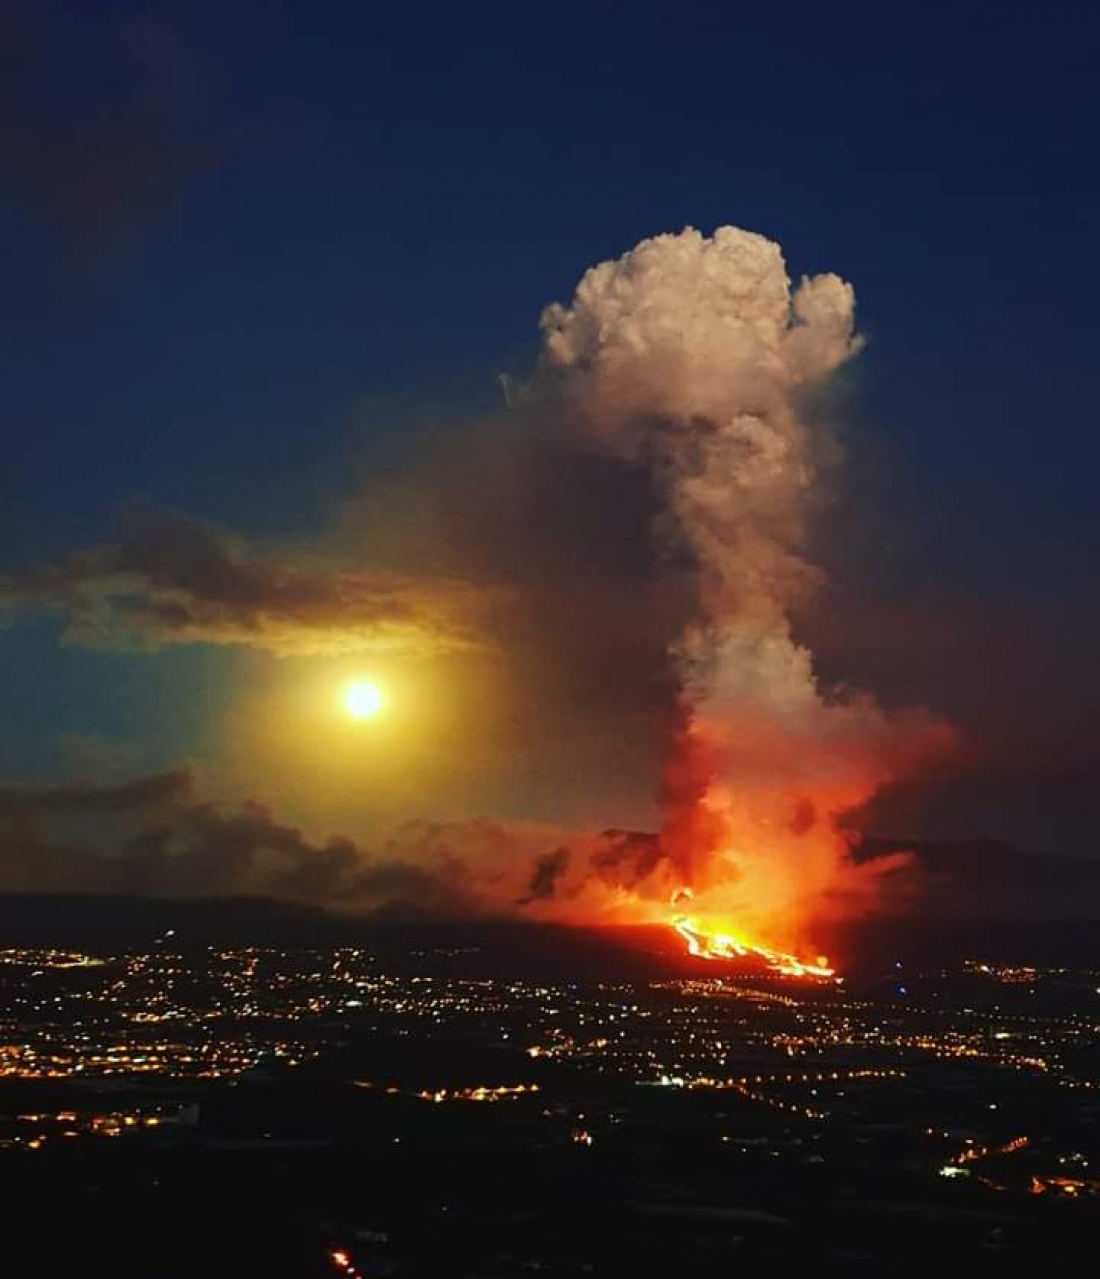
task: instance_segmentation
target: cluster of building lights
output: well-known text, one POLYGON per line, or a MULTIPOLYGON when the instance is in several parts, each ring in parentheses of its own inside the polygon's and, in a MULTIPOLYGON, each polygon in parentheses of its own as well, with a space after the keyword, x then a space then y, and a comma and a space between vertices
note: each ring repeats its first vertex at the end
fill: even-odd
MULTIPOLYGON (((1100 1027, 1088 1009, 1043 1014, 1029 997, 1010 1007, 1014 993, 943 1004, 861 999, 835 986, 778 989, 721 975, 640 984, 605 982, 579 984, 394 974, 365 949, 307 950, 249 948, 173 953, 162 943, 148 953, 97 956, 69 950, 20 948, 0 951, 0 1077, 37 1080, 100 1079, 233 1080, 255 1070, 292 1068, 374 1031, 428 1042, 454 1027, 532 1061, 531 1074, 562 1064, 634 1084, 726 1093, 789 1119, 816 1123, 863 1113, 894 1093, 872 1085, 904 1084, 912 1094, 933 1062, 966 1076, 1017 1074, 1043 1081, 1041 1087, 1093 1090, 1100 1084, 1088 1064, 1100 1027)), ((534 1114, 565 1115, 577 1145, 591 1145, 607 1115, 586 1121, 556 1106, 547 1081, 399 1084, 383 1080, 349 1080, 383 1094, 451 1104, 538 1101, 534 1114)), ((33 1150, 77 1135, 117 1138, 172 1122, 162 1114, 117 1111, 83 1112, 14 1130, 3 1143, 33 1150)), ((945 1177, 971 1176, 999 1189, 991 1162, 1022 1149, 979 1126, 971 1143, 941 1166, 945 1177)), ((1091 1185, 1075 1168, 1034 1174, 1043 1194, 1088 1193, 1091 1185)), ((1046 970, 976 965, 963 971, 1011 986, 1046 970)))

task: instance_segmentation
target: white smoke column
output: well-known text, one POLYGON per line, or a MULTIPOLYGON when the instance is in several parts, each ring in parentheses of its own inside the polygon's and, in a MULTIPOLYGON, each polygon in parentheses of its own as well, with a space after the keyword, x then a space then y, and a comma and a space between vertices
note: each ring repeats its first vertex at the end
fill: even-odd
POLYGON ((699 615, 675 655, 692 727, 676 751, 694 756, 701 741, 716 763, 687 802, 672 795, 665 834, 669 855, 677 864, 649 888, 656 897, 680 874, 705 891, 706 910, 790 939, 810 917, 846 909, 869 892, 835 826, 836 815, 867 799, 916 751, 926 750, 930 727, 926 717, 893 725, 867 698, 826 699, 816 684, 811 655, 792 638, 789 610, 819 576, 804 557, 807 513, 821 444, 799 412, 803 395, 857 353, 854 289, 834 274, 804 278, 793 293, 779 245, 757 234, 722 226, 709 238, 693 229, 644 241, 621 258, 589 269, 569 306, 553 305, 543 313, 544 372, 561 380, 563 394, 599 445, 652 467, 667 506, 668 526, 659 533, 687 549, 696 568, 699 615), (700 822, 674 810, 684 801, 706 810, 709 847, 693 847, 700 822))

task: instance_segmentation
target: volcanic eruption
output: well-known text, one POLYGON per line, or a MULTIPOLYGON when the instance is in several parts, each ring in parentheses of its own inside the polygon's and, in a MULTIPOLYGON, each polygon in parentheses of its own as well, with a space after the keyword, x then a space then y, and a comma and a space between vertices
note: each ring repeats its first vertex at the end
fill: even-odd
MULTIPOLYGON (((186 769, 117 786, 10 787, 0 801, 6 883, 54 888, 141 882, 156 892, 258 892, 368 911, 383 907, 592 923, 664 923, 700 958, 754 957, 778 973, 829 977, 824 941, 836 923, 894 905, 913 890, 906 856, 854 857, 849 814, 954 743, 950 728, 924 711, 886 712, 868 694, 822 684, 796 627, 799 604, 822 583, 809 552, 824 483, 839 455, 826 384, 859 351, 852 287, 832 273, 790 282, 779 246, 761 235, 726 227, 656 237, 584 274, 570 303, 545 310, 539 370, 489 432, 461 440, 475 461, 456 472, 449 462, 423 481, 432 501, 403 503, 427 528, 419 552, 383 571, 303 567, 288 555, 258 557, 194 522, 165 516, 138 525, 138 533, 0 582, 6 602, 38 603, 71 617, 71 638, 115 632, 157 642, 257 643, 283 654, 401 649, 412 655, 493 652, 532 693, 529 715, 546 701, 539 679, 524 679, 544 628, 555 631, 548 670, 562 678, 555 707, 570 717, 569 736, 546 735, 555 752, 645 701, 639 734, 663 730, 660 832, 643 834, 479 817, 433 820, 420 813, 369 847, 344 837, 309 837, 253 802, 238 810, 197 797, 186 769), (593 538, 612 527, 630 551, 630 575, 578 573, 593 538), (88 855, 68 842, 71 813, 115 813, 90 842, 118 841, 120 856, 88 855), (581 700, 621 657, 628 677, 596 717, 587 718, 581 700), (585 523, 594 492, 601 511, 622 494, 628 520, 585 523), (543 481, 560 496, 545 507, 527 499, 543 481), (600 477, 593 490, 576 487, 587 468, 600 477), (539 446, 510 459, 516 438, 539 446), (583 678, 564 678, 583 654, 583 678)), ((400 719, 386 685, 355 677, 342 703, 355 727, 349 769, 374 722, 400 719)), ((248 739, 295 745, 292 789, 317 754, 311 732, 249 734, 248 739)), ((636 760, 654 769, 650 738, 636 760)))
POLYGON ((820 581, 807 555, 809 523, 825 458, 836 454, 834 437, 810 406, 824 383, 859 351, 853 287, 833 273, 806 277, 793 289, 779 245, 759 234, 724 226, 709 237, 691 228, 644 241, 617 260, 600 263, 584 274, 569 305, 552 304, 543 314, 542 384, 551 386, 592 446, 649 469, 662 506, 652 534, 665 564, 690 567, 694 616, 669 656, 678 690, 679 722, 668 743, 663 783, 664 825, 656 844, 628 840, 599 855, 598 888, 578 884, 577 894, 609 893, 623 917, 672 922, 695 954, 712 958, 754 952, 779 971, 829 975, 829 963, 812 948, 814 926, 876 908, 904 879, 904 856, 857 864, 841 818, 949 742, 950 729, 923 711, 888 715, 866 694, 820 686, 810 652, 794 636, 791 611, 820 581))

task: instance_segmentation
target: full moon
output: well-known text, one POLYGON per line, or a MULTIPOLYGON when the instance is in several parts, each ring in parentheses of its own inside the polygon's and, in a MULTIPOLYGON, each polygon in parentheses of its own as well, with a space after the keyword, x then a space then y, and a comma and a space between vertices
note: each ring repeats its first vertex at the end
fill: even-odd
POLYGON ((355 682, 348 687, 345 697, 345 707, 351 716, 358 719, 365 719, 375 717, 382 708, 384 700, 381 691, 377 685, 365 682, 355 682))

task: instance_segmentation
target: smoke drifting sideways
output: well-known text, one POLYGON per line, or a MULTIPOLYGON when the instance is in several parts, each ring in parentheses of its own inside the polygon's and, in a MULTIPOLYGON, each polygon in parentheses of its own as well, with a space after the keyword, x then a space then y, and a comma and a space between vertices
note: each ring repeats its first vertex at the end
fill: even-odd
POLYGON ((889 716, 868 695, 820 688, 810 654, 792 635, 791 610, 819 581, 805 550, 823 459, 836 450, 831 434, 805 411, 808 397, 859 350, 853 288, 832 273, 803 279, 793 291, 779 246, 758 234, 724 226, 708 238, 693 229, 644 241, 620 259, 595 266, 583 277, 569 306, 553 305, 542 314, 543 357, 537 380, 543 393, 556 395, 594 448, 650 469, 662 504, 653 535, 666 563, 689 563, 695 592, 693 616, 670 656, 679 690, 681 722, 669 741, 664 774, 664 825, 657 845, 627 841, 613 857, 603 852, 600 874, 579 884, 562 874, 556 890, 583 900, 609 892, 625 916, 659 919, 680 889, 692 891, 694 917, 706 930, 789 947, 809 945, 814 924, 880 909, 905 890, 904 856, 857 865, 842 819, 884 787, 953 749, 952 728, 920 710, 889 716))

